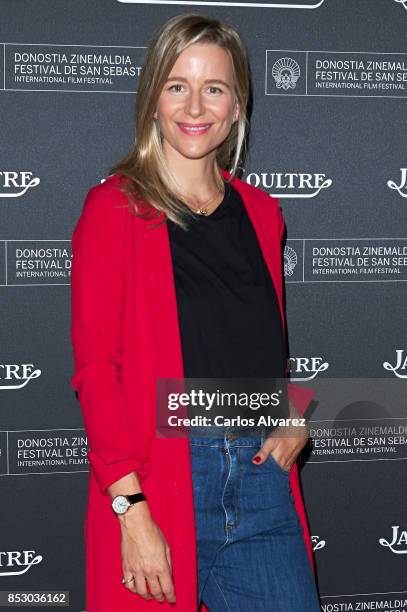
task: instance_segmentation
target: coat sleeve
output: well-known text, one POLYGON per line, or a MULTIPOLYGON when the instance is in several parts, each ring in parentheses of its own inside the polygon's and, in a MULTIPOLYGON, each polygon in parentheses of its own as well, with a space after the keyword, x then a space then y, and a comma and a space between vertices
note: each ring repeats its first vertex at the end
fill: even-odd
POLYGON ((136 439, 126 421, 125 397, 121 385, 122 331, 122 313, 125 264, 124 235, 126 209, 123 204, 124 194, 103 184, 92 187, 87 193, 81 214, 72 234, 71 300, 71 339, 74 357, 74 374, 70 380, 80 404, 89 447, 88 459, 102 494, 108 495, 107 487, 125 475, 135 471, 142 482, 144 473, 142 449, 136 449, 136 439))
MULTIPOLYGON (((311 388, 298 385, 293 383, 287 382, 287 389, 288 397, 298 412, 302 415, 304 414, 315 395, 315 390, 311 388)), ((283 237, 285 226, 285 222, 283 214, 277 199, 277 211, 278 227, 280 242, 281 243, 283 237)), ((287 369, 288 367, 288 361, 287 363, 287 369)))

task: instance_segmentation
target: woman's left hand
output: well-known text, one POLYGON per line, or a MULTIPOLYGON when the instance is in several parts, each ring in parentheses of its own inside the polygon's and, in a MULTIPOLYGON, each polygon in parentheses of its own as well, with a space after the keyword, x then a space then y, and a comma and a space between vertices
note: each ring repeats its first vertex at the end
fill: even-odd
MULTIPOLYGON (((265 440, 263 444, 251 461, 258 465, 267 460, 270 453, 277 463, 281 466, 283 470, 290 471, 299 454, 309 439, 309 427, 307 422, 304 426, 281 426, 277 429, 283 433, 280 437, 276 430, 268 437, 265 440)), ((289 407, 293 408, 292 403, 289 407)))

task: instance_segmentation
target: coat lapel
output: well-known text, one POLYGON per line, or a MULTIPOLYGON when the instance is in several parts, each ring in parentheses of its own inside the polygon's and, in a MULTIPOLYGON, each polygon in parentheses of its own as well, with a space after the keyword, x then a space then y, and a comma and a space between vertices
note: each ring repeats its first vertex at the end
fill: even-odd
MULTIPOLYGON (((167 224, 162 222, 158 227, 146 227, 143 252, 146 283, 155 335, 155 345, 157 361, 157 378, 184 378, 183 370, 182 351, 179 327, 174 277, 167 224)), ((148 221, 148 225, 162 220, 162 215, 153 222, 148 221)))
MULTIPOLYGON (((262 254, 272 279, 277 295, 283 329, 285 333, 285 321, 283 305, 283 288, 281 254, 281 249, 277 218, 275 212, 277 207, 273 206, 269 195, 258 189, 255 193, 252 187, 240 179, 236 178, 232 181, 232 186, 238 191, 241 197, 256 234, 262 254)), ((223 170, 222 173, 225 178, 229 178, 230 173, 223 170)))

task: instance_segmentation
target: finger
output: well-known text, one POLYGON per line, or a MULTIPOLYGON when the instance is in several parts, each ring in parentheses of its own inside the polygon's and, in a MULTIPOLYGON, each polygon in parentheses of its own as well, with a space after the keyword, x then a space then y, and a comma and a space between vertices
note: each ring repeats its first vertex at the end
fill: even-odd
MULTIPOLYGON (((135 580, 133 579, 132 581, 124 583, 124 586, 130 591, 134 593, 136 593, 135 580)), ((130 576, 127 578, 126 576, 126 580, 129 580, 130 576)))
POLYGON ((291 458, 289 462, 287 459, 288 458, 284 459, 282 455, 281 457, 281 451, 280 454, 276 455, 277 454, 270 453, 273 457, 276 462, 277 463, 278 463, 283 470, 289 472, 291 468, 291 458))
POLYGON ((155 575, 148 575, 147 578, 148 586, 152 595, 156 600, 160 602, 164 601, 164 595, 162 591, 160 583, 157 576, 155 575))
POLYGON ((148 592, 147 588, 146 579, 143 573, 140 572, 136 573, 132 572, 135 578, 135 592, 139 595, 144 599, 148 600, 152 599, 152 595, 148 592))
POLYGON ((126 564, 126 567, 122 565, 122 575, 125 580, 130 582, 126 582, 122 585, 129 590, 135 592, 135 587, 134 574, 128 566, 126 564), (129 581, 132 577, 133 575, 133 580, 129 581))
POLYGON ((290 472, 293 463, 292 458, 292 454, 289 455, 288 459, 286 455, 284 460, 284 455, 285 454, 281 455, 281 449, 277 447, 277 453, 270 452, 271 455, 279 466, 286 472, 290 472))
POLYGON ((172 571, 172 562, 170 549, 168 545, 165 547, 165 551, 168 564, 171 571, 172 571))
POLYGON ((176 598, 174 584, 170 573, 171 572, 167 571, 159 575, 159 579, 162 591, 169 603, 176 603, 176 598))
POLYGON ((267 440, 252 458, 252 462, 258 465, 262 463, 267 459, 270 452, 274 447, 270 440, 267 440))

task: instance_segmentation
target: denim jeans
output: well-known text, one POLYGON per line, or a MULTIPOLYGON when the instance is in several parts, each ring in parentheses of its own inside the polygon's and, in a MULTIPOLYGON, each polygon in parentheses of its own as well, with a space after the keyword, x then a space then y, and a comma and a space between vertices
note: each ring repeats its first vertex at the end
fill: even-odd
POLYGON ((226 430, 223 437, 202 437, 191 434, 190 443, 197 538, 199 603, 204 602, 210 612, 321 612, 315 581, 308 558, 301 524, 298 518, 289 485, 289 474, 270 455, 264 463, 257 465, 250 461, 264 441, 265 435, 248 436, 226 430))

